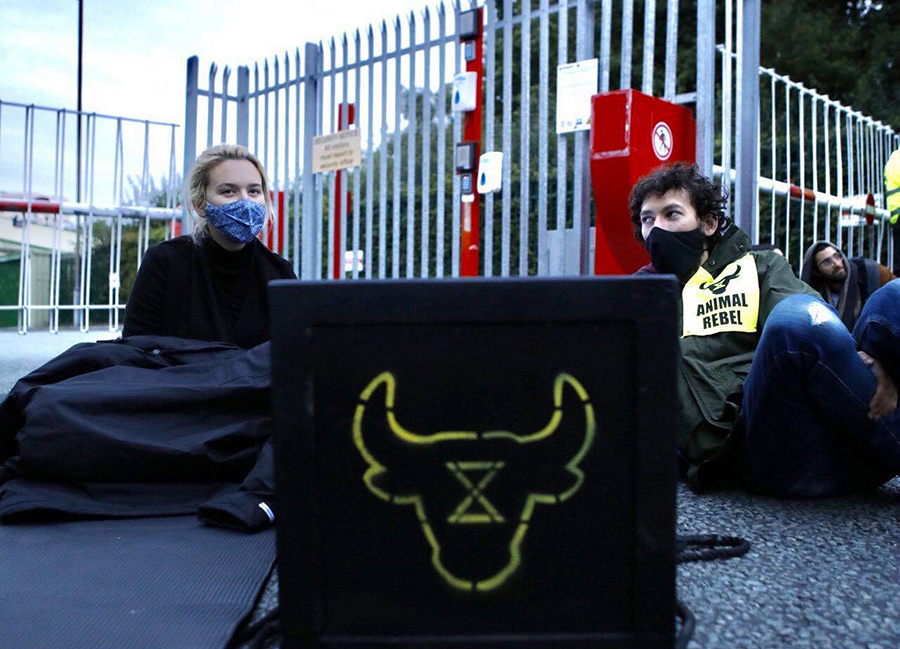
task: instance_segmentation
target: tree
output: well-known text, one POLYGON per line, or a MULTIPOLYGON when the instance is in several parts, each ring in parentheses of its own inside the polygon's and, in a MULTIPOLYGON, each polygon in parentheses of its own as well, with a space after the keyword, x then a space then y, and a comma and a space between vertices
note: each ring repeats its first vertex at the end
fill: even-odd
POLYGON ((761 62, 821 92, 885 123, 900 127, 900 73, 897 69, 898 43, 900 39, 900 3, 885 2, 834 0, 764 0, 762 8, 761 62))

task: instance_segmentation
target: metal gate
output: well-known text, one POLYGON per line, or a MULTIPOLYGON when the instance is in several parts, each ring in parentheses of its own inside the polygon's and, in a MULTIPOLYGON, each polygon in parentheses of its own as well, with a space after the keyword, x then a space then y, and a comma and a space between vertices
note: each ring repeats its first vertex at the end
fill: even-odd
MULTIPOLYGON (((485 69, 484 150, 504 152, 503 191, 484 196, 480 267, 483 275, 554 275, 589 272, 593 209, 588 170, 588 133, 555 134, 556 65, 597 57, 600 91, 632 87, 696 108, 698 162, 703 172, 723 179, 732 191, 731 215, 754 239, 779 245, 798 271, 805 248, 815 239, 831 239, 850 254, 892 260, 894 239, 887 223, 882 168, 900 140, 896 130, 772 70, 758 67, 760 0, 714 2, 700 0, 690 15, 679 15, 679 0, 562 0, 490 0, 483 4, 485 69), (717 47, 714 34, 725 34, 717 47)), ((341 277, 443 277, 460 275, 460 188, 451 155, 462 134, 462 118, 449 110, 449 84, 464 62, 457 28, 462 13, 477 6, 457 3, 430 8, 237 70, 212 65, 201 89, 198 58, 188 59, 183 161, 188 170, 200 147, 236 140, 257 153, 267 168, 275 194, 276 222, 266 239, 306 280, 330 277, 336 265, 341 277), (312 137, 348 128, 359 128, 363 151, 361 167, 315 175, 312 170, 312 137), (336 228, 336 203, 348 193, 351 197, 340 226, 336 228)), ((23 332, 37 325, 54 330, 69 321, 84 330, 100 322, 116 331, 133 276, 145 247, 180 231, 175 217, 188 216, 178 198, 177 125, 0 101, 0 177, 19 176, 22 185, 0 187, 0 324, 7 314, 23 332), (15 269, 8 296, 4 294, 3 268, 15 269)))
MULTIPOLYGON (((324 43, 305 45, 304 50, 238 69, 234 85, 230 69, 211 64, 206 88, 199 88, 199 60, 188 59, 185 131, 185 170, 193 162, 199 146, 235 140, 257 153, 269 172, 275 191, 288 196, 276 215, 276 230, 285 232, 279 252, 292 260, 299 276, 306 279, 327 278, 337 255, 348 258, 345 277, 438 277, 459 275, 460 186, 447 158, 461 136, 461 117, 449 110, 448 86, 463 64, 457 25, 464 8, 457 3, 415 13, 324 43), (350 127, 359 128, 363 146, 362 166, 342 172, 312 173, 312 137, 350 127), (348 223, 334 246, 336 185, 352 188, 348 223), (357 124, 340 123, 341 104, 356 105, 357 124)), ((485 149, 504 152, 503 187, 499 196, 487 195, 484 200, 481 267, 485 276, 564 274, 569 266, 588 273, 592 210, 588 166, 588 133, 554 134, 556 65, 596 57, 600 63, 599 91, 631 87, 681 103, 696 103, 700 165, 712 173, 715 11, 712 2, 698 2, 696 15, 679 16, 679 1, 611 2, 528 0, 488 0, 485 4, 485 149), (580 246, 552 257, 548 254, 548 232, 574 231, 580 246), (677 63, 687 50, 696 63, 683 72, 677 63)))

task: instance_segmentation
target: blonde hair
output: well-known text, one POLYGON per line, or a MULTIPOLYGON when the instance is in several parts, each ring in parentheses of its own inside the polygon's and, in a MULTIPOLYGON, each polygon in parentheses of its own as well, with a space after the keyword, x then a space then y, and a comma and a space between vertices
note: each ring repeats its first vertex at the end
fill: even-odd
POLYGON ((206 190, 212 170, 225 160, 247 160, 256 168, 260 175, 263 193, 267 211, 267 225, 271 226, 274 210, 265 171, 259 159, 246 148, 240 145, 223 143, 209 148, 198 157, 191 169, 189 185, 190 202, 194 212, 195 221, 192 236, 195 242, 199 243, 208 233, 208 224, 206 218, 200 214, 207 202, 206 190))

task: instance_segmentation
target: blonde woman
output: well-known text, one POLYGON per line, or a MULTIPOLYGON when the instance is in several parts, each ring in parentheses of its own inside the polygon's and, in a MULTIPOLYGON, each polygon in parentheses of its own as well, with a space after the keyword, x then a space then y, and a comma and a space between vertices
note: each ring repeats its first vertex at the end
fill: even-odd
POLYGON ((259 160, 243 146, 223 144, 209 148, 198 157, 190 176, 190 202, 197 218, 194 233, 169 240, 149 248, 144 256, 126 307, 123 335, 162 335, 203 340, 231 342, 243 348, 253 347, 269 339, 267 284, 273 279, 296 279, 290 263, 266 248, 257 237, 264 223, 272 218, 272 208, 265 172, 259 160))

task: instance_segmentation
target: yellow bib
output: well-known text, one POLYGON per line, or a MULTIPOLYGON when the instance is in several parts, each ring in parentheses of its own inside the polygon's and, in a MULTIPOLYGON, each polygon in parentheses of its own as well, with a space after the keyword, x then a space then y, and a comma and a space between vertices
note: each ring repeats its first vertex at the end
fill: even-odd
POLYGON ((725 332, 757 332, 759 302, 759 281, 754 257, 750 253, 727 266, 715 280, 708 271, 701 267, 686 284, 682 292, 683 304, 683 336, 705 336, 725 332))

